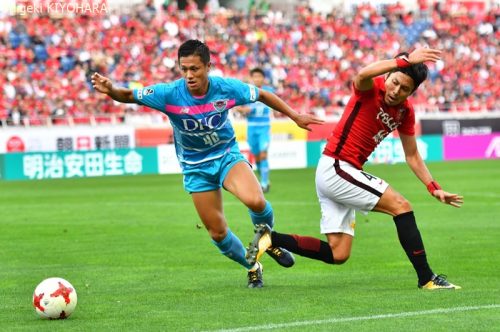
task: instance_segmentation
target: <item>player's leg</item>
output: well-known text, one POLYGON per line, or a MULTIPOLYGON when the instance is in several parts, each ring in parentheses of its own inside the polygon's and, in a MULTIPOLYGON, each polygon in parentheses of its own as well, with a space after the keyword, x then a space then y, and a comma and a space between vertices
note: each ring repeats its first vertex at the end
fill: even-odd
MULTIPOLYGON (((378 200, 378 196, 354 183, 354 176, 347 174, 343 177, 338 174, 343 172, 338 161, 326 156, 322 156, 318 164, 315 177, 316 189, 322 212, 321 225, 321 232, 327 236, 327 242, 310 237, 272 232, 272 244, 281 246, 297 254, 332 264, 343 264, 349 257, 351 252, 355 221, 355 208, 366 211, 372 208, 378 200)), ((352 171, 360 172, 351 166, 352 171)), ((357 177, 364 176, 358 173, 357 177)))
MULTIPOLYGON (((336 262, 334 258, 333 252, 337 252, 335 247, 331 247, 329 243, 313 237, 306 236, 295 234, 288 234, 272 231, 271 236, 273 246, 278 246, 298 255, 309 258, 322 261, 329 264, 333 264, 337 263, 340 264, 345 261, 336 262)), ((335 239, 344 234, 333 234, 326 234, 329 241, 338 246, 342 239, 335 239)))
POLYGON ((373 210, 379 212, 385 213, 393 216, 394 221, 397 231, 399 240, 402 247, 413 266, 418 276, 419 283, 424 284, 431 280, 433 273, 427 261, 426 254, 421 235, 417 227, 413 211, 411 205, 402 195, 395 191, 392 187, 388 187, 373 210))
MULTIPOLYGON (((246 161, 237 157, 234 162, 226 166, 226 174, 222 177, 224 188, 234 195, 244 204, 249 208, 249 214, 254 225, 266 225, 270 230, 274 225, 274 216, 272 206, 265 198, 255 175, 246 161)), ((252 251, 252 259, 249 260, 251 264, 257 261, 265 251, 276 261, 281 265, 288 268, 294 264, 294 260, 293 255, 286 251, 279 248, 270 247, 270 234, 261 233, 257 232, 253 242, 257 241, 262 244, 256 252, 252 251), (264 238, 262 242, 256 238, 262 235, 264 238)))
POLYGON ((269 177, 270 170, 269 167, 268 156, 268 152, 270 141, 270 135, 269 130, 262 130, 259 136, 259 147, 258 158, 260 165, 260 183, 264 193, 268 193, 270 184, 269 177))
POLYGON ((260 263, 254 264, 249 264, 246 259, 246 250, 241 241, 228 227, 223 214, 222 203, 222 198, 220 189, 218 190, 194 193, 191 196, 199 216, 208 231, 213 243, 217 246, 222 254, 243 266, 248 270, 248 288, 259 288, 263 287, 262 266, 260 263))
POLYGON ((413 266, 418 276, 418 286, 431 289, 439 289, 443 288, 456 289, 461 287, 449 283, 443 276, 436 276, 431 269, 427 260, 426 253, 421 235, 416 223, 414 213, 410 204, 403 196, 391 187, 388 187, 373 210, 378 212, 382 212, 392 216, 395 223, 400 243, 413 266))
POLYGON ((260 184, 262 189, 264 193, 268 193, 270 188, 270 183, 269 176, 270 172, 268 159, 267 157, 268 155, 267 150, 265 150, 259 153, 260 169, 260 184))
POLYGON ((246 250, 241 241, 228 227, 223 213, 221 189, 217 190, 192 193, 191 196, 196 209, 200 218, 208 232, 214 244, 218 247, 222 254, 235 261, 248 269, 252 267, 247 262, 245 258, 246 250))
POLYGON ((247 140, 249 147, 250 152, 254 157, 255 158, 256 170, 260 178, 261 174, 261 162, 259 152, 260 152, 259 147, 258 133, 256 128, 252 126, 248 128, 247 136, 247 140))
POLYGON ((251 168, 246 161, 240 159, 239 161, 227 167, 227 172, 224 178, 223 183, 224 188, 235 196, 244 204, 248 207, 251 218, 254 225, 261 224, 267 224, 271 229, 274 225, 274 219, 272 206, 265 198, 258 181, 251 168))
MULTIPOLYGON (((340 178, 334 176, 332 181, 332 171, 333 160, 331 159, 319 163, 316 175, 316 187, 322 213, 321 224, 321 233, 326 234, 328 242, 322 241, 316 238, 301 235, 272 232, 271 237, 272 245, 281 247, 299 255, 318 260, 331 264, 342 264, 348 259, 351 251, 352 243, 352 239, 354 235, 355 213, 354 209, 348 207, 341 203, 336 202, 333 196, 340 183, 340 186, 345 186, 344 181, 340 178)), ((353 190, 357 192, 355 187, 348 184, 346 188, 342 188, 343 192, 347 192, 350 197, 349 190, 353 190)), ((251 252, 255 244, 253 242, 248 251, 251 252)))
POLYGON ((299 255, 318 260, 331 264, 342 264, 347 261, 351 252, 355 221, 355 210, 333 200, 331 196, 337 185, 335 181, 331 181, 329 168, 320 163, 316 173, 316 187, 321 209, 321 233, 327 236, 327 242, 312 237, 277 233, 272 232, 272 244, 280 246, 290 251, 299 255))
POLYGON ((335 176, 330 179, 326 178, 324 183, 333 182, 337 182, 337 191, 330 191, 333 199, 362 211, 368 211, 372 210, 389 214, 394 216, 399 238, 404 249, 417 272, 420 281, 429 280, 433 274, 427 263, 419 231, 416 226, 409 202, 403 198, 400 194, 395 191, 383 180, 373 175, 358 169, 347 163, 335 160, 331 168, 334 170, 335 176), (348 187, 353 187, 350 191, 353 195, 346 196, 338 193, 345 191, 348 187))

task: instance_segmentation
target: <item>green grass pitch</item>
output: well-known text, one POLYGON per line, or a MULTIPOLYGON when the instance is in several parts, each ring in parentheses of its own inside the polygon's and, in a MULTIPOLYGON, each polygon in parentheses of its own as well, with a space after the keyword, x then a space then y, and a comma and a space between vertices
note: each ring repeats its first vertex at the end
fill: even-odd
MULTIPOLYGON (((197 229, 198 219, 190 198, 182 189, 182 178, 178 175, 103 178, 0 183, 0 331, 212 331, 216 330, 331 331, 478 331, 499 330, 500 323, 500 161, 492 160, 445 163, 432 163, 428 165, 434 176, 447 191, 464 194, 465 204, 460 210, 444 205, 432 199, 406 165, 380 165, 367 167, 366 171, 383 178, 410 200, 414 209, 431 266, 435 272, 447 274, 450 281, 464 287, 459 291, 426 292, 417 289, 415 273, 400 247, 392 219, 382 214, 358 215, 355 239, 351 259, 343 266, 331 266, 296 256, 296 265, 290 269, 281 268, 268 257, 263 257, 265 288, 246 289, 246 271, 217 252, 204 229, 197 229), (78 305, 74 314, 65 321, 46 321, 39 319, 31 305, 32 291, 43 278, 61 276, 74 285, 78 293, 78 305)), ((314 185, 314 169, 272 171, 272 188, 267 197, 275 208, 276 230, 319 237, 319 210, 314 185)), ((232 230, 246 243, 252 238, 252 227, 246 208, 230 195, 225 193, 225 213, 232 230)))

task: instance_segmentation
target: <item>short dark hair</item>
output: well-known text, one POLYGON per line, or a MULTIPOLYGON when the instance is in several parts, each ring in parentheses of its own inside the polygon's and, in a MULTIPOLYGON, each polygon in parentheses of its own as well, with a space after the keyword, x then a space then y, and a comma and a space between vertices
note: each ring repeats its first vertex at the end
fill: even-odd
POLYGON ((250 70, 250 75, 253 75, 255 73, 259 73, 263 76, 265 77, 265 73, 264 70, 258 67, 254 68, 250 70))
MULTIPOLYGON (((393 70, 388 74, 395 72, 401 72, 411 77, 414 83, 414 87, 413 92, 417 89, 422 82, 426 80, 428 73, 428 67, 423 63, 419 63, 417 64, 413 64, 410 66, 403 68, 397 68, 393 70)), ((402 56, 409 56, 409 52, 400 52, 395 58, 402 56)))
POLYGON ((198 40, 188 40, 179 47, 178 52, 178 60, 180 64, 180 57, 186 57, 191 55, 195 55, 200 57, 202 62, 206 65, 210 62, 210 52, 208 46, 204 43, 198 40))

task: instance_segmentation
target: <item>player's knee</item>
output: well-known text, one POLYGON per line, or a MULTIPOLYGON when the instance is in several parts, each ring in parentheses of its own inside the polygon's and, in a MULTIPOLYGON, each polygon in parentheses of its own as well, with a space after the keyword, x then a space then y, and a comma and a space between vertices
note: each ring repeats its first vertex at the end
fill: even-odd
POLYGON ((350 255, 350 250, 342 248, 343 247, 338 246, 334 246, 330 245, 333 254, 334 264, 340 265, 343 264, 349 259, 350 255))
POLYGON ((266 205, 266 201, 263 195, 256 195, 247 201, 246 204, 248 208, 255 212, 261 212, 265 209, 266 205))
POLYGON ((212 239, 217 242, 220 242, 224 240, 227 234, 227 229, 223 228, 225 229, 208 229, 209 234, 212 239))
POLYGON ((409 201, 407 200, 403 197, 401 197, 398 201, 398 210, 399 210, 397 214, 405 213, 407 212, 412 211, 412 207, 409 201))
POLYGON ((339 253, 334 253, 334 264, 340 265, 345 263, 349 258, 350 257, 350 253, 346 252, 337 252, 339 253))

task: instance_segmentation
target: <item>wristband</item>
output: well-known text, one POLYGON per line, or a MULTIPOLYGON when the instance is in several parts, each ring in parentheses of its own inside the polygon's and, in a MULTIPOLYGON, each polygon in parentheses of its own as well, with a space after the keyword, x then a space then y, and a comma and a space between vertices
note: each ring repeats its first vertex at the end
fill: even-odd
POLYGON ((434 192, 436 190, 440 190, 442 189, 440 185, 435 181, 432 181, 427 185, 427 189, 432 196, 434 192))
POLYGON ((400 68, 404 68, 408 67, 412 65, 407 58, 408 57, 403 56, 399 56, 401 57, 396 58, 397 67, 400 68))

